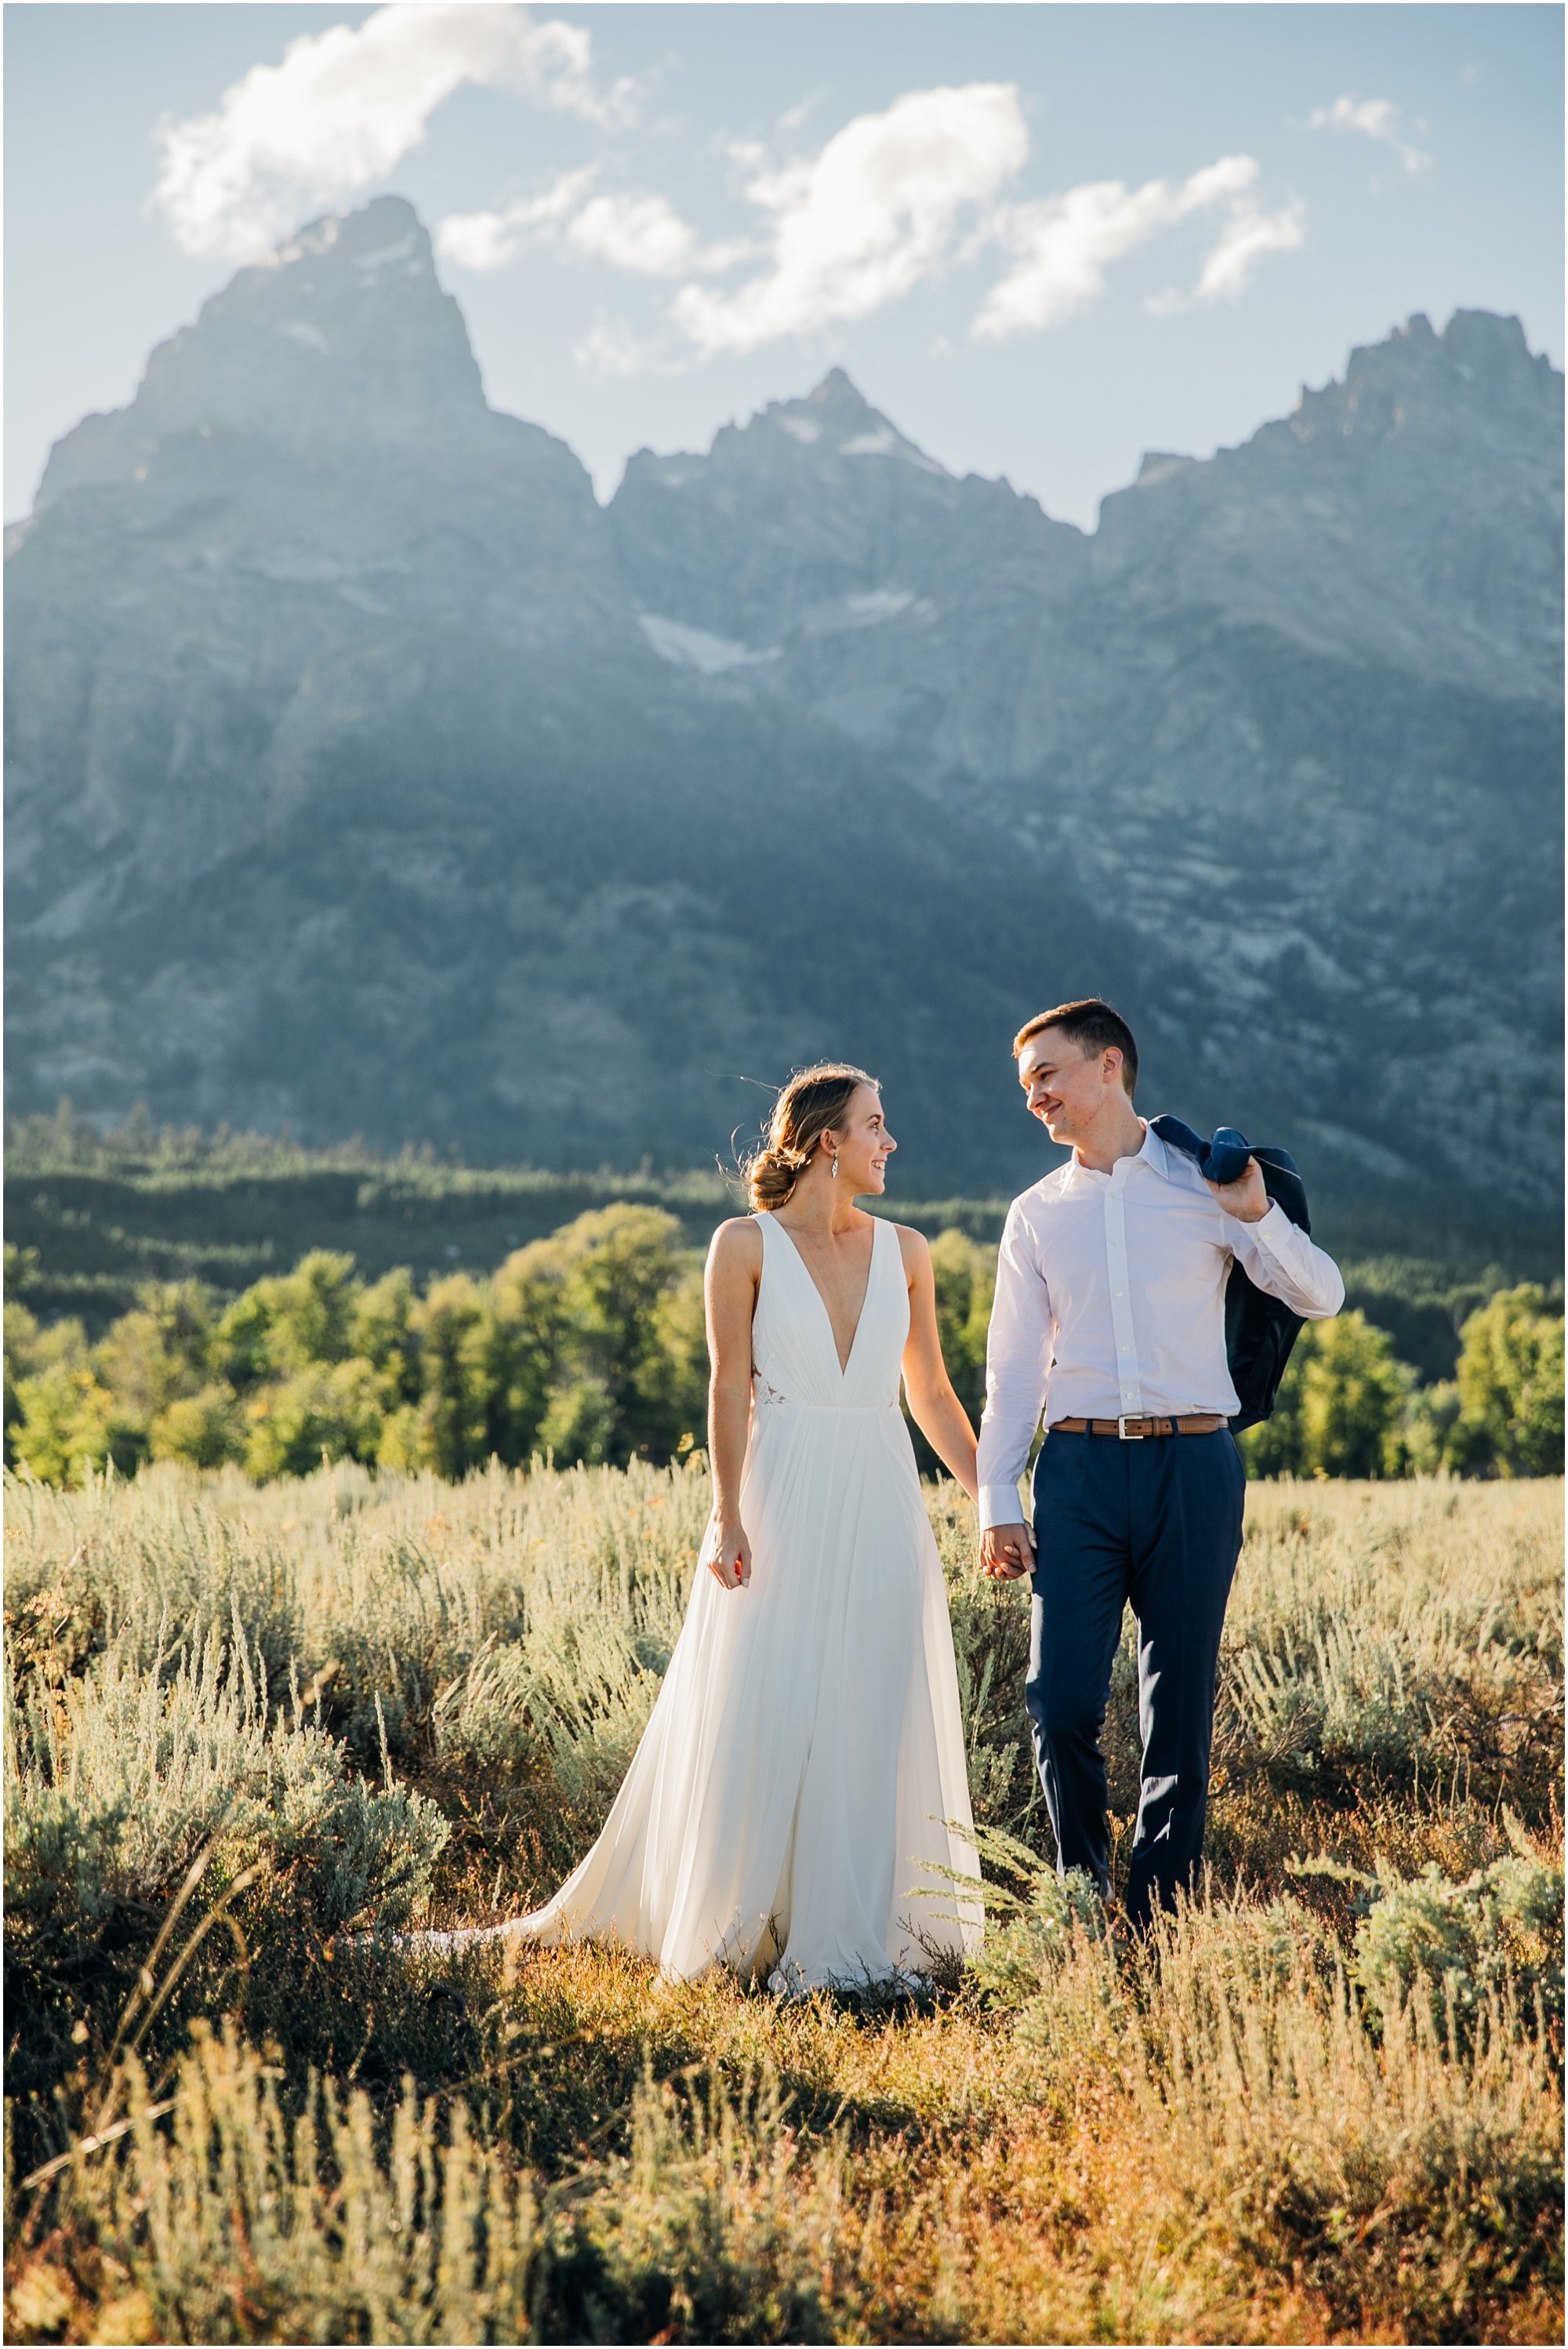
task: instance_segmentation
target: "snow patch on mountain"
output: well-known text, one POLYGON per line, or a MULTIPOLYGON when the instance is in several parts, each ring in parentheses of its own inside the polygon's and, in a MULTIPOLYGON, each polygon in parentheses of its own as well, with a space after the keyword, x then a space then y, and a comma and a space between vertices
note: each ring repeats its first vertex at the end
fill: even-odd
POLYGON ((781 649, 777 647, 758 650, 740 643, 658 615, 640 614, 638 624, 656 655, 673 665, 694 669, 705 675, 718 675, 736 668, 779 660, 781 649))

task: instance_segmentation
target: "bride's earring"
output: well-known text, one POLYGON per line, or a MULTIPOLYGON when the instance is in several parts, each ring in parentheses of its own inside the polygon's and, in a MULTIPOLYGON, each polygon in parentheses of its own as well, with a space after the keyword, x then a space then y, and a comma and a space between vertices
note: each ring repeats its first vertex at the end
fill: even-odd
POLYGON ((832 1153, 831 1177, 836 1180, 839 1171, 839 1151, 835 1148, 832 1153))

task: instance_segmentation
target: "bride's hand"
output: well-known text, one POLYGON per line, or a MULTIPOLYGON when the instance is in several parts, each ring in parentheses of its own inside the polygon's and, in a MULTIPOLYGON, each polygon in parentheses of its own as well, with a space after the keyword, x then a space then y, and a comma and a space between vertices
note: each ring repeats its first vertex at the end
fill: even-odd
POLYGON ((699 1556, 699 1565, 707 1567, 726 1590, 748 1586, 751 1576, 751 1552, 745 1531, 738 1520, 724 1522, 717 1515, 710 1517, 699 1556))

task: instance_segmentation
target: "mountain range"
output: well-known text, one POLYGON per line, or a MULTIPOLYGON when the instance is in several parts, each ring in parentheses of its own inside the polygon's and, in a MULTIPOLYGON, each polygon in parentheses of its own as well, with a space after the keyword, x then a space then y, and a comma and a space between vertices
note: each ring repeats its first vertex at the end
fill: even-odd
POLYGON ((129 408, 86 419, 55 447, 33 512, 7 533, 7 1077, 11 1104, 118 1115, 140 1098, 159 1118, 448 1145, 472 1158, 558 1165, 712 1163, 793 1064, 831 1053, 882 1077, 908 1195, 1016 1188, 1043 1164, 1007 1057, 1013 1028, 1043 1003, 1096 991, 1130 1018, 1144 1054, 1140 1102, 1290 1145, 1328 1208, 1506 1226, 1550 1217, 1560 1192, 1563 379, 1511 318, 1460 310, 1439 335, 1418 315, 1243 445, 1204 460, 1155 453, 1085 534, 1001 481, 950 474, 866 402, 843 372, 720 433, 707 454, 635 455, 607 507, 563 441, 488 406, 464 325, 411 207, 390 197, 307 228, 155 351, 129 408))

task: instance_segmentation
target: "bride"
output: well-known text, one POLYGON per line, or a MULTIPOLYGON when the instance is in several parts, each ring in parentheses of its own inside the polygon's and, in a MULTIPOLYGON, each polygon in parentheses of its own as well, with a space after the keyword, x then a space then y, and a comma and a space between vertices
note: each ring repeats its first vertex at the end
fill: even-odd
POLYGON ((936 1951, 962 1954, 980 1939, 980 1904, 944 1872, 977 1877, 951 1630, 940 1566, 898 1400, 900 1370, 913 1419, 966 1492, 975 1495, 975 1438, 944 1371, 924 1237, 859 1209, 855 1196, 882 1194, 893 1142, 875 1081, 856 1068, 829 1063, 795 1075, 777 1101, 766 1142, 747 1167, 753 1214, 721 1225, 706 1268, 714 1503, 686 1617, 652 1716, 599 1839, 553 1899, 533 1914, 487 1929, 418 1936, 422 1945, 462 1949, 492 1939, 614 1938, 683 1979, 719 1963, 782 1992, 924 1973, 936 1951))

